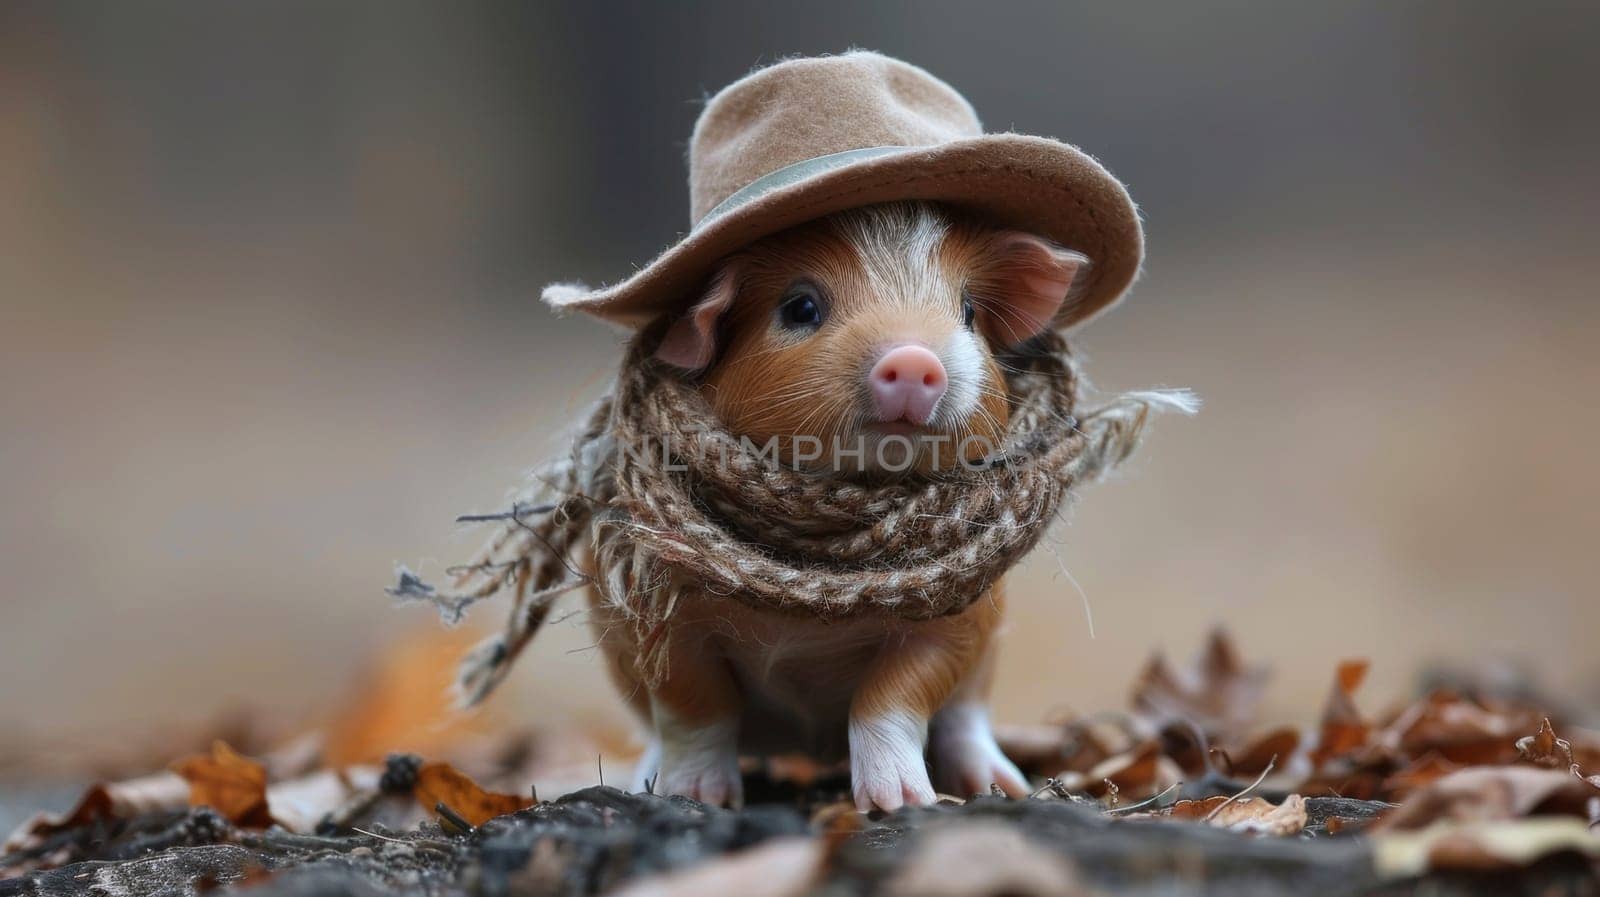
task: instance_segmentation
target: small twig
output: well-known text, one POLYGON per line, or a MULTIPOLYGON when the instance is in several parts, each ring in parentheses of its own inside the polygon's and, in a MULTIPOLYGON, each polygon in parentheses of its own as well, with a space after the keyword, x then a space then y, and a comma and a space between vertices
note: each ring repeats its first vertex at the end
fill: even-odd
POLYGON ((451 577, 459 577, 465 574, 474 572, 485 573, 512 568, 522 563, 523 558, 517 558, 512 560, 500 562, 481 561, 483 562, 458 564, 444 568, 444 575, 451 577))
POLYGON ((1110 810, 1115 808, 1120 794, 1120 790, 1118 786, 1108 778, 1101 779, 1107 787, 1108 791, 1107 796, 1110 800, 1110 806, 1106 809, 1110 810))
POLYGON ((1215 817, 1226 807, 1258 787, 1267 776, 1274 769, 1277 756, 1275 753, 1259 776, 1249 785, 1226 800, 1211 811, 1203 820, 1208 822, 1215 817))
POLYGON ((597 754, 597 768, 600 787, 604 787, 603 760, 603 755, 597 754))
POLYGON ((531 798, 535 804, 541 803, 538 796, 536 783, 534 783, 530 785, 530 794, 531 798))
POLYGON ((1029 795, 1029 799, 1036 799, 1046 792, 1055 792, 1058 786, 1058 780, 1054 777, 1049 777, 1041 787, 1029 795))
POLYGON ((443 800, 436 803, 435 810, 438 815, 456 829, 458 834, 471 834, 475 828, 472 824, 443 802, 443 800))
POLYGON ((461 515, 455 518, 456 523, 472 523, 515 520, 519 521, 522 517, 546 513, 555 510, 556 504, 525 505, 516 501, 509 511, 483 514, 471 514, 461 515))
POLYGON ((1136 804, 1131 805, 1124 807, 1107 809, 1105 813, 1115 813, 1126 812, 1138 809, 1160 801, 1166 796, 1175 790, 1181 788, 1184 783, 1180 781, 1172 785, 1153 796, 1136 804))
POLYGON ((351 830, 360 834, 388 842, 400 844, 409 844, 410 842, 404 840, 383 835, 352 826, 351 830))

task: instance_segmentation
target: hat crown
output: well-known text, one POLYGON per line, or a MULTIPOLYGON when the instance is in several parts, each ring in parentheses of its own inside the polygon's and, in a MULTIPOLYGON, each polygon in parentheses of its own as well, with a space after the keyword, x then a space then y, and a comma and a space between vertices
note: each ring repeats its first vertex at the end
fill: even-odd
POLYGON ((730 196, 763 176, 809 159, 866 148, 931 146, 982 134, 982 127, 972 106, 949 85, 916 66, 865 50, 834 56, 792 59, 757 71, 723 89, 711 99, 697 121, 690 144, 689 163, 692 223, 697 223, 730 196))

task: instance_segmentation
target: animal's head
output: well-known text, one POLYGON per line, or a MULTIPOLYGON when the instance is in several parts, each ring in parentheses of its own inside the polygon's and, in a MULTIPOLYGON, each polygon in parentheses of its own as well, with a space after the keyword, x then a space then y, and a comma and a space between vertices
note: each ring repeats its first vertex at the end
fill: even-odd
POLYGON ((769 237, 726 259, 695 306, 671 325, 657 353, 661 361, 702 374, 703 390, 729 430, 763 446, 773 438, 785 462, 849 472, 946 469, 960 460, 977 461, 1001 444, 1008 421, 1006 383, 996 355, 1051 326, 1088 259, 1029 233, 983 226, 924 203, 896 203, 848 211, 769 237))

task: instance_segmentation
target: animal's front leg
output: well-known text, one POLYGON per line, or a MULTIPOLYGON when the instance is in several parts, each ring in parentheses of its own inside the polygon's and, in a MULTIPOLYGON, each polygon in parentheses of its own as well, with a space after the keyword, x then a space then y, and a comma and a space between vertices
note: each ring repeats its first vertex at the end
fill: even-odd
POLYGON ((1025 797, 1029 790, 1026 778, 999 748, 992 731, 987 701, 996 662, 997 642, 992 636, 976 666, 957 686, 947 702, 935 715, 931 723, 929 752, 937 786, 944 793, 961 796, 987 793, 995 785, 1010 797, 1025 797))
POLYGON ((976 660, 987 635, 986 621, 971 619, 972 610, 954 617, 921 623, 890 639, 872 666, 852 702, 848 731, 853 795, 859 809, 895 810, 902 806, 931 804, 935 798, 924 756, 930 717, 942 706, 976 660))
POLYGON ((738 761, 740 695, 726 660, 688 627, 676 626, 668 637, 666 671, 660 682, 649 690, 651 713, 659 748, 659 763, 654 790, 661 794, 678 794, 715 805, 739 806, 742 802, 742 783, 738 761))

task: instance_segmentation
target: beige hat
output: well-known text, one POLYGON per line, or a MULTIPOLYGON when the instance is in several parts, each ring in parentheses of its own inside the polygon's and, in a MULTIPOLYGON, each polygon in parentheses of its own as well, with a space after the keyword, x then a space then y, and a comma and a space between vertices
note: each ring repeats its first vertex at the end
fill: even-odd
POLYGON ((1010 133, 985 134, 971 105, 950 86, 918 67, 873 52, 855 51, 843 55, 792 59, 756 71, 720 91, 705 107, 692 134, 689 161, 692 227, 688 234, 627 280, 599 290, 569 283, 547 286, 542 298, 559 311, 577 309, 634 328, 689 305, 721 258, 767 235, 852 207, 903 200, 935 201, 982 216, 996 224, 1033 232, 1086 255, 1092 263, 1074 302, 1057 313, 1056 326, 1076 324, 1115 302, 1136 278, 1142 256, 1143 236, 1135 207, 1122 184, 1085 152, 1056 140, 1010 133))

